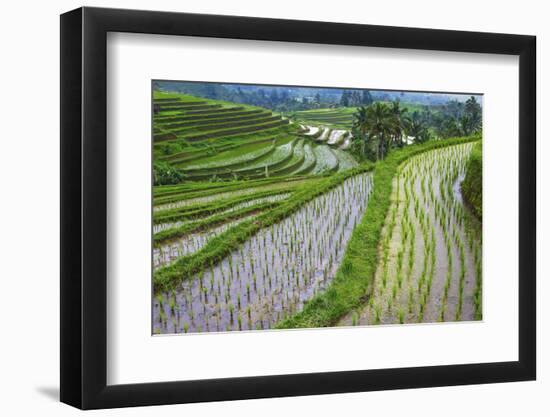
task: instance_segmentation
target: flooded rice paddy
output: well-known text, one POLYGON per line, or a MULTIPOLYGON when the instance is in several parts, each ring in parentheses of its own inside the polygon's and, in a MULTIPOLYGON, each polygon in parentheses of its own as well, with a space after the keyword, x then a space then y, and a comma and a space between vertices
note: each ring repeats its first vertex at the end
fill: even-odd
POLYGON ((319 131, 319 127, 311 126, 306 126, 304 127, 308 129, 308 131, 304 133, 307 136, 312 136, 318 133, 319 131))
POLYGON ((468 158, 474 144, 464 144, 427 152, 409 159, 400 169, 393 186, 392 203, 382 233, 380 260, 370 297, 364 307, 349 314, 341 320, 340 325, 355 325, 480 320, 482 280, 481 273, 481 233, 480 226, 463 205, 460 188, 468 158))
POLYGON ((314 149, 314 153, 316 158, 316 164, 312 174, 316 174, 333 171, 338 168, 339 161, 329 146, 325 145, 319 145, 314 149))
POLYGON ((208 242, 212 238, 221 234, 230 228, 255 217, 255 215, 250 215, 234 221, 223 224, 205 231, 189 234, 173 242, 164 245, 159 248, 153 248, 153 264, 155 269, 168 265, 178 258, 192 254, 203 248, 208 242))
MULTIPOLYGON (((157 212, 195 205, 199 204, 210 203, 230 198, 242 197, 268 190, 273 191, 280 189, 284 189, 289 187, 289 183, 283 182, 278 184, 270 184, 266 186, 250 187, 236 191, 232 191, 220 192, 209 195, 198 197, 178 200, 173 202, 155 205, 153 211, 157 212)), ((290 183, 290 185, 299 185, 302 181, 295 181, 290 183)))
POLYGON ((330 145, 334 145, 338 144, 343 141, 344 137, 349 133, 345 130, 336 130, 336 129, 331 131, 330 135, 327 142, 330 145))
MULTIPOLYGON (((226 210, 213 214, 213 215, 201 218, 201 220, 207 220, 212 217, 215 216, 233 213, 233 212, 250 207, 261 204, 282 201, 288 198, 292 193, 281 193, 261 198, 245 201, 241 203, 236 204, 226 210)), ((183 225, 192 222, 190 221, 179 221, 175 222, 159 223, 153 225, 153 233, 157 233, 161 231, 179 227, 183 225)))
POLYGON ((173 291, 158 294, 153 301, 153 333, 218 332, 222 331, 268 329, 284 318, 301 310, 305 302, 328 287, 334 277, 354 228, 364 214, 372 186, 372 175, 368 173, 349 178, 340 185, 311 201, 278 223, 261 230, 222 261, 186 280, 173 291))

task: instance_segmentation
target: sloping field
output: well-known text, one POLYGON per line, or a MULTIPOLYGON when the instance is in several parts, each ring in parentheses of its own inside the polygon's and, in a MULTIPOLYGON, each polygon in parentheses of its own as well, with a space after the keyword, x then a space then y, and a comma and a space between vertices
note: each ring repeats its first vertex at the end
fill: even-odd
POLYGON ((182 95, 156 92, 154 97, 153 144, 155 169, 174 169, 180 177, 172 183, 153 187, 153 292, 153 332, 159 334, 250 330, 368 324, 470 320, 481 319, 481 242, 465 226, 469 219, 458 192, 472 148, 472 138, 436 141, 392 151, 384 161, 359 164, 349 152, 351 109, 332 109, 301 112, 308 120, 291 122, 267 109, 182 95))
POLYGON ((353 114, 357 109, 354 107, 347 107, 345 108, 324 109, 310 110, 297 112, 297 118, 305 124, 320 124, 338 128, 351 129, 353 120, 353 114))
POLYGON ((155 333, 176 333, 241 330, 272 328, 301 311, 308 302, 329 288, 341 263, 356 224, 360 222, 367 207, 372 186, 372 164, 359 165, 352 154, 342 148, 349 137, 349 129, 341 124, 350 119, 345 110, 333 115, 321 111, 310 115, 315 122, 295 123, 265 108, 158 91, 154 93, 153 136, 154 169, 174 169, 180 177, 176 181, 157 185, 153 188, 153 283, 155 297, 153 301, 153 328, 155 333))
POLYGON ((349 169, 357 165, 351 154, 338 152, 334 153, 327 149, 319 148, 318 142, 328 143, 335 148, 341 146, 349 131, 327 127, 305 126, 293 123, 269 110, 252 106, 212 100, 180 94, 154 91, 153 135, 155 160, 169 165, 178 170, 185 180, 198 181, 256 179, 294 175, 317 175, 349 169))

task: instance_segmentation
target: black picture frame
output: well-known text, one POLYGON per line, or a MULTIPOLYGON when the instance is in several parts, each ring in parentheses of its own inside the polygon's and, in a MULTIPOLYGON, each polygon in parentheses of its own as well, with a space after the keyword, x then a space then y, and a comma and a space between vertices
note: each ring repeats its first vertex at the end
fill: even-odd
POLYGON ((532 380, 536 378, 536 96, 536 38, 531 36, 273 19, 96 8, 83 7, 61 15, 61 310, 61 401, 82 409, 89 409, 321 394, 532 380), (519 56, 519 278, 519 361, 506 362, 266 376, 122 385, 107 385, 107 173, 106 49, 108 32, 120 32, 311 43, 514 55, 519 56))

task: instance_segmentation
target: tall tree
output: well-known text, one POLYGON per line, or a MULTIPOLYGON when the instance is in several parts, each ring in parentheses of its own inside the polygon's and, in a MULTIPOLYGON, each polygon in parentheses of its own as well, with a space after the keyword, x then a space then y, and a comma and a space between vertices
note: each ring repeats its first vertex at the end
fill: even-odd
POLYGON ((411 117, 408 122, 406 127, 406 131, 407 135, 413 137, 415 143, 421 143, 425 142, 430 139, 430 134, 428 129, 426 125, 418 118, 411 117))
POLYGON ((270 94, 270 98, 269 98, 272 105, 274 105, 278 104, 279 100, 279 95, 277 89, 273 89, 270 94))
POLYGON ((354 139, 359 149, 360 154, 363 159, 367 156, 367 147, 368 137, 367 132, 368 128, 367 123, 367 108, 364 106, 362 106, 354 113, 353 118, 352 131, 354 139))
POLYGON ((369 90, 362 90, 361 100, 361 104, 367 106, 373 103, 373 99, 371 94, 369 90))
POLYGON ((464 133, 463 132, 459 123, 454 117, 447 116, 443 120, 441 124, 439 131, 440 137, 446 138, 460 136, 464 133))
POLYGON ((395 119, 390 108, 385 103, 376 102, 368 107, 366 113, 366 117, 367 131, 370 139, 377 141, 377 159, 380 160, 384 158, 389 150, 391 135, 394 130, 394 123, 395 119))
POLYGON ((464 135, 470 135, 481 131, 482 125, 482 110, 480 105, 477 101, 473 95, 465 102, 464 109, 464 113, 460 120, 463 129, 464 135))
POLYGON ((392 144, 399 147, 403 146, 403 137, 408 121, 406 114, 408 109, 401 107, 399 100, 392 101, 390 108, 390 112, 393 117, 392 126, 392 144))
POLYGON ((286 103, 287 102, 288 102, 290 98, 288 90, 284 89, 281 92, 281 100, 286 103))
POLYGON ((315 98, 315 102, 318 104, 322 103, 321 102, 321 98, 319 93, 316 93, 315 98))
POLYGON ((344 107, 348 107, 349 105, 350 99, 350 95, 349 91, 345 90, 342 93, 342 95, 340 101, 340 105, 344 107))
POLYGON ((353 106, 360 106, 361 104, 361 97, 359 92, 357 91, 353 91, 351 94, 350 104, 348 105, 353 106))

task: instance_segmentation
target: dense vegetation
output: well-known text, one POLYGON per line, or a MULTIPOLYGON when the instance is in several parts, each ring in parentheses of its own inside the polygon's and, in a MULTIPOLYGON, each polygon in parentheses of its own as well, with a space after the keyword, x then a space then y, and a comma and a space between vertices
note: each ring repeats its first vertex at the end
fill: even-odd
POLYGON ((475 215, 481 220, 482 218, 482 182, 483 184, 482 175, 482 144, 480 141, 474 148, 470 156, 466 169, 466 174, 464 180, 461 185, 461 190, 465 200, 475 215))
POLYGON ((362 159, 379 160, 384 158, 391 148, 399 148, 410 143, 422 143, 434 138, 443 138, 465 136, 480 133, 482 125, 481 107, 472 95, 464 104, 454 101, 435 109, 426 108, 420 111, 416 110, 410 111, 408 107, 404 106, 397 100, 390 103, 376 102, 368 106, 359 107, 353 116, 352 129, 353 133, 352 148, 357 156, 362 159))
POLYGON ((153 171, 155 187, 153 191, 154 331, 158 333, 217 331, 380 323, 468 319, 475 309, 475 318, 480 318, 481 278, 476 276, 475 296, 470 287, 459 293, 455 290, 474 274, 468 265, 481 262, 477 242, 460 243, 467 238, 465 214, 451 193, 461 176, 472 147, 468 143, 479 138, 481 119, 473 123, 479 105, 474 98, 457 106, 448 100, 428 106, 420 103, 406 103, 364 90, 342 90, 338 95, 321 89, 304 92, 300 97, 293 88, 284 94, 252 86, 236 88, 227 85, 190 83, 182 88, 197 95, 155 89, 153 93, 153 171), (450 266, 465 265, 464 275, 437 277, 434 272, 435 255, 439 248, 430 234, 437 231, 449 241, 448 257, 460 259, 450 266), (443 140, 433 119, 443 114, 468 127, 468 137, 443 140), (458 305, 474 307, 433 316, 431 304, 443 301, 443 280, 449 280, 453 297, 461 297, 458 305), (415 263, 411 252, 425 255, 417 261, 427 267, 405 282, 401 263, 415 263), (406 313, 401 304, 403 281, 416 288, 413 312, 406 313), (387 247, 400 247, 396 236, 406 235, 401 252, 388 251, 387 247), (419 247, 410 237, 410 229, 419 228, 419 247), (284 109, 290 102, 300 103, 291 112, 284 109), (407 205, 395 202, 407 195, 407 205), (396 178, 404 177, 396 188, 396 178))

